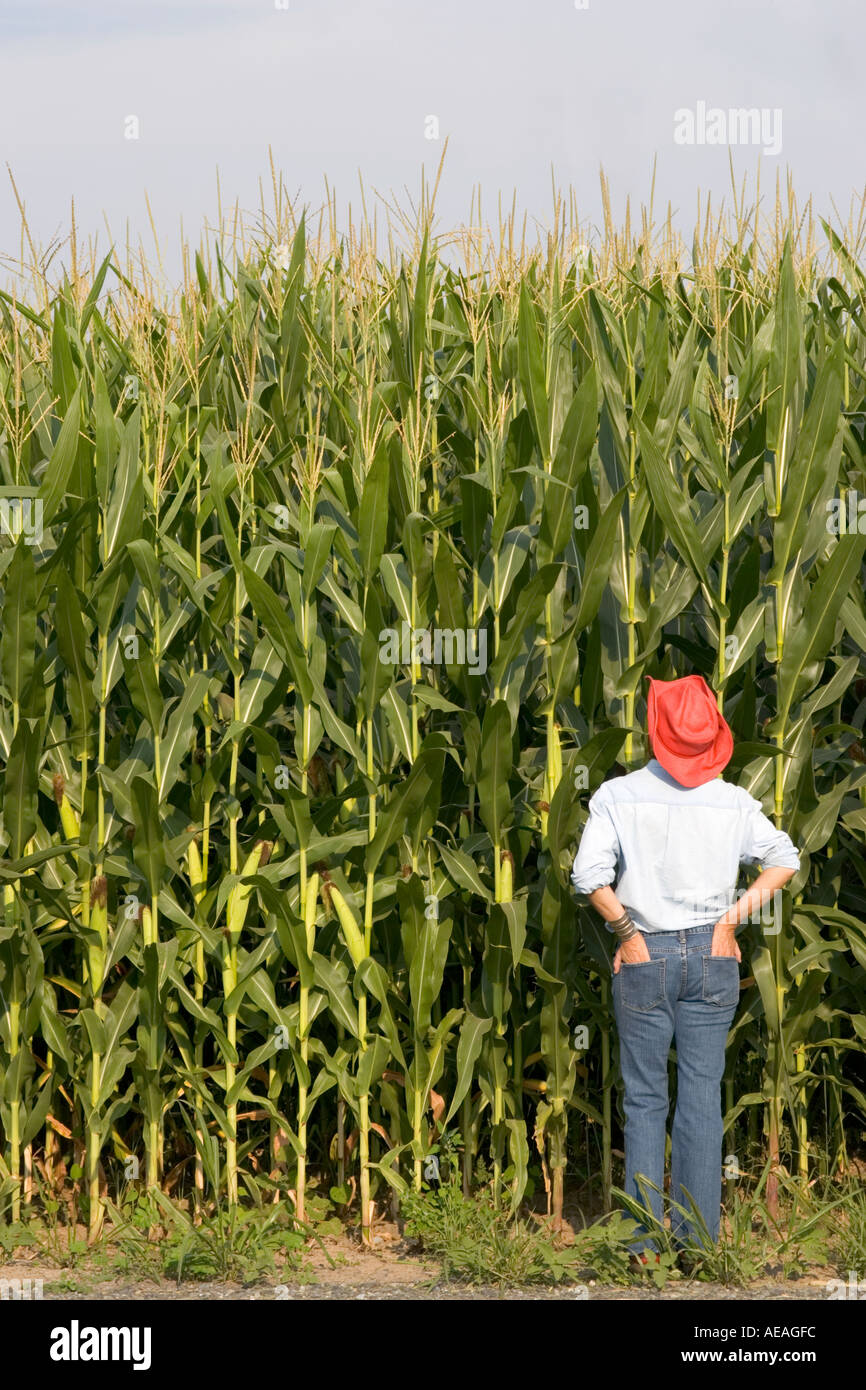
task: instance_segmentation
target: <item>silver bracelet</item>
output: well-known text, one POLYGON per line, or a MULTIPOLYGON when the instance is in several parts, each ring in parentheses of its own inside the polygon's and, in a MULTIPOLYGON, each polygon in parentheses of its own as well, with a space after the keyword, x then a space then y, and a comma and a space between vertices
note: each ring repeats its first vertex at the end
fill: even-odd
POLYGON ((620 918, 608 923, 609 927, 613 930, 621 944, 631 939, 638 934, 638 930, 633 921, 627 909, 620 918))

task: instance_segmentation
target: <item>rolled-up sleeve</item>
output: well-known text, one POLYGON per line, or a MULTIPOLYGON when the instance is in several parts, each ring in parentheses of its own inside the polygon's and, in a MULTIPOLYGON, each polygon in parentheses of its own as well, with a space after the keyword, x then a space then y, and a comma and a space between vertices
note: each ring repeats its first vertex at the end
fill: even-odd
POLYGON ((743 841, 740 857, 742 863, 760 864, 764 867, 783 867, 797 871, 800 867, 800 858, 797 850, 788 834, 775 826, 762 810, 760 802, 750 797, 751 807, 746 819, 743 841))
POLYGON ((572 869, 571 880, 576 892, 585 895, 612 883, 616 875, 620 848, 618 836, 607 805, 597 794, 589 801, 589 817, 584 828, 572 869))

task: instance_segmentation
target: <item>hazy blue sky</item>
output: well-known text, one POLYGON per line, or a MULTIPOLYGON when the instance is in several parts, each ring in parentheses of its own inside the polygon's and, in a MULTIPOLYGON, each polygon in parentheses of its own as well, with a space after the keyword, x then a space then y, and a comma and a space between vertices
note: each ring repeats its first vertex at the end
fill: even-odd
MULTIPOLYGON (((417 192, 422 165, 434 172, 446 134, 450 142, 438 207, 441 228, 468 218, 472 186, 481 183, 487 215, 495 217, 498 190, 545 223, 550 213, 551 164, 560 183, 576 187, 580 209, 593 222, 599 218, 598 167, 605 165, 617 211, 648 196, 653 156, 657 156, 656 207, 672 199, 683 228, 691 226, 698 187, 723 197, 730 190, 727 144, 676 144, 674 113, 679 109, 756 107, 781 112, 782 153, 760 156, 764 186, 791 169, 797 189, 827 211, 832 197, 843 210, 864 189, 866 5, 862 0, 592 0, 584 10, 570 0, 289 0, 285 10, 274 0, 0 0, 0 153, 14 175, 38 241, 65 234, 73 195, 79 228, 108 245, 103 212, 117 238, 148 232, 146 190, 171 266, 181 221, 190 235, 216 214, 216 166, 225 199, 255 209, 259 175, 268 177, 269 144, 290 188, 318 207, 326 176, 343 201, 357 202, 359 169, 370 192, 417 192), (124 138, 124 121, 133 114, 141 124, 138 141, 124 138), (425 139, 425 117, 439 119, 440 141, 425 139)), ((0 255, 15 256, 19 242, 17 209, 5 171, 0 171, 0 255)), ((733 151, 736 170, 755 172, 761 147, 738 144, 733 151)))

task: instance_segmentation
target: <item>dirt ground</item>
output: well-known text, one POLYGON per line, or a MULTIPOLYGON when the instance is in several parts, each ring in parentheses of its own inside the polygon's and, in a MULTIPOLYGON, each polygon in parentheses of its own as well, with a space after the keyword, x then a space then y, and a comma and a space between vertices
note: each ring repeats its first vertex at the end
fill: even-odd
POLYGON ((109 1264, 84 1263, 63 1270, 39 1257, 0 1264, 0 1280, 42 1280, 42 1299, 62 1301, 242 1301, 366 1300, 373 1301, 487 1301, 566 1300, 638 1301, 727 1300, 773 1301, 806 1299, 827 1300, 827 1275, 816 1271, 814 1278, 781 1281, 764 1278, 744 1288, 680 1280, 670 1281, 662 1291, 653 1285, 625 1287, 607 1286, 590 1279, 585 1285, 537 1286, 503 1289, 493 1286, 471 1286, 442 1279, 436 1263, 413 1252, 394 1229, 377 1235, 373 1249, 365 1249, 347 1236, 327 1237, 323 1243, 327 1254, 313 1246, 301 1269, 280 1277, 271 1276, 251 1286, 213 1281, 185 1281, 179 1285, 172 1280, 115 1273, 109 1264))

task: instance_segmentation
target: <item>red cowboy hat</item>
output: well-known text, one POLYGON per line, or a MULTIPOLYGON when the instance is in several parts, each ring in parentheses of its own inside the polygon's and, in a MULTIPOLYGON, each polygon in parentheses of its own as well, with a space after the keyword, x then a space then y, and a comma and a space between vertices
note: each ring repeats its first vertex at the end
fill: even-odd
POLYGON ((669 681, 648 678, 650 685, 647 709, 648 734, 655 758, 669 774, 685 787, 696 787, 714 778, 730 760, 733 750, 733 737, 710 689, 702 676, 696 674, 669 681))

